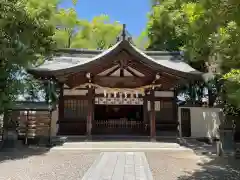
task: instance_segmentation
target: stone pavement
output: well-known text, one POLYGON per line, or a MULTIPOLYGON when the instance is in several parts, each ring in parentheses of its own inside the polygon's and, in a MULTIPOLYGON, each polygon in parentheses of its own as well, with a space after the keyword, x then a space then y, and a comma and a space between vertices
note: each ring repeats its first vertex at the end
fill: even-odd
POLYGON ((147 161, 144 152, 103 152, 105 153, 101 153, 100 158, 95 161, 95 162, 81 180, 153 180, 153 178, 147 161))

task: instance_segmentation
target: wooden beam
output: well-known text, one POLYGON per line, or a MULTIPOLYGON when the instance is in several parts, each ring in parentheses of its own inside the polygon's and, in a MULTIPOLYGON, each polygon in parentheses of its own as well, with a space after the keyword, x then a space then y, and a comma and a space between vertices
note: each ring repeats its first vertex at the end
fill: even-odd
POLYGON ((133 88, 142 86, 146 85, 151 84, 152 80, 150 77, 142 77, 144 78, 135 77, 129 76, 131 77, 121 77, 103 76, 97 76, 92 80, 97 84, 98 84, 102 86, 110 87, 127 88, 133 88))
POLYGON ((177 81, 178 80, 171 80, 166 78, 162 76, 161 77, 159 80, 155 81, 155 84, 160 84, 164 85, 165 83, 165 85, 174 86, 177 81))
MULTIPOLYGON (((185 77, 177 74, 178 72, 174 70, 171 70, 171 68, 168 68, 168 72, 164 71, 164 66, 161 67, 163 68, 159 68, 162 70, 157 70, 164 73, 170 76, 172 76, 179 79, 185 79, 185 77)), ((149 65, 148 64, 143 62, 139 59, 132 59, 132 62, 133 60, 136 64, 136 62, 141 64, 149 69, 151 69, 153 72, 153 68, 149 65)), ((129 52, 125 51, 125 54, 128 54, 125 56, 132 57, 132 56, 129 52)), ((161 66, 160 64, 159 66, 161 66)))
POLYGON ((120 77, 124 77, 124 69, 122 67, 120 70, 120 77))
POLYGON ((65 84, 71 88, 75 87, 81 84, 83 84, 87 82, 87 78, 85 76, 87 75, 83 72, 79 72, 79 73, 72 74, 69 76, 68 77, 65 83, 65 84))
POLYGON ((129 68, 128 67, 124 70, 126 70, 131 74, 136 77, 140 77, 138 75, 129 68))
MULTIPOLYGON (((106 76, 109 76, 115 72, 119 69, 119 64, 118 66, 106 74, 106 76)), ((103 72, 104 72, 104 71, 103 70, 103 72)))
POLYGON ((135 61, 131 61, 131 63, 129 63, 129 67, 130 67, 134 69, 135 69, 140 72, 146 76, 152 76, 156 74, 156 72, 155 72, 151 69, 150 69, 142 64, 139 64, 141 63, 135 61))

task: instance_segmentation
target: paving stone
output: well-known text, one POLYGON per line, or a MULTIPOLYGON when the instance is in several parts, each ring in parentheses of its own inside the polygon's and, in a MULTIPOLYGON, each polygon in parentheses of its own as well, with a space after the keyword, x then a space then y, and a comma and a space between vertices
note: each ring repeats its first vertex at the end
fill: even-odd
POLYGON ((94 163, 85 175, 82 180, 133 180, 137 179, 144 180, 152 180, 152 177, 151 172, 144 153, 142 152, 106 152, 102 153, 100 158, 94 163))

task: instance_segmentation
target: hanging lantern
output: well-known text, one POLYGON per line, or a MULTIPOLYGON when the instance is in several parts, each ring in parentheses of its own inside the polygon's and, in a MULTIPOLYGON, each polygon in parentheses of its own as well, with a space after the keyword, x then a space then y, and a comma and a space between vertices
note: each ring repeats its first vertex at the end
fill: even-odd
POLYGON ((107 93, 105 89, 104 91, 104 97, 108 96, 107 95, 107 93))
POLYGON ((114 98, 118 97, 117 96, 117 92, 115 90, 114 94, 114 98))

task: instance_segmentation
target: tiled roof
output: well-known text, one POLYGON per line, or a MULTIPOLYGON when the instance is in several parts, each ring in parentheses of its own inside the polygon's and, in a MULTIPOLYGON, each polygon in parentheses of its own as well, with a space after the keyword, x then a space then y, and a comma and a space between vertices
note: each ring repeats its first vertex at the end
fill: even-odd
POLYGON ((14 102, 12 107, 8 110, 19 111, 23 110, 36 111, 48 111, 54 109, 54 106, 50 105, 45 102, 37 102, 21 101, 17 101, 19 102, 14 102))
POLYGON ((56 55, 49 61, 45 61, 45 63, 37 67, 29 69, 29 72, 48 72, 65 71, 69 70, 70 71, 75 70, 85 64, 90 63, 103 57, 118 49, 119 48, 126 47, 126 49, 130 51, 134 54, 140 57, 141 60, 155 68, 157 68, 176 71, 176 73, 180 72, 188 74, 188 73, 198 75, 202 74, 183 61, 183 58, 180 52, 175 52, 153 51, 142 51, 127 41, 120 41, 110 48, 106 50, 95 50, 73 49, 60 49, 56 51, 56 55))

